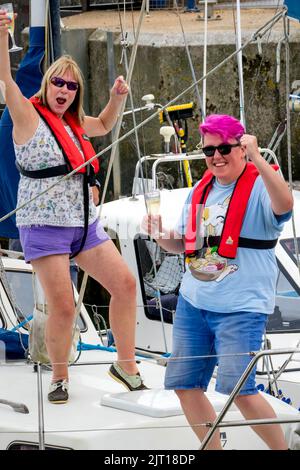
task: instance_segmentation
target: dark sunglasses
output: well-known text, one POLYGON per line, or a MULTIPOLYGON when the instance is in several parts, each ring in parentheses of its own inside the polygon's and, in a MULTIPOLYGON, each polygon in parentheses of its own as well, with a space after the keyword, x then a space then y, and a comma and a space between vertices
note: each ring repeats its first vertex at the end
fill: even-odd
POLYGON ((202 149, 202 150, 206 157, 212 157, 215 155, 215 151, 218 150, 218 151, 222 156, 230 154, 232 148, 240 146, 240 143, 232 144, 227 144, 223 143, 225 144, 221 144, 218 146, 207 146, 202 149))
POLYGON ((61 88, 65 86, 63 85, 67 85, 67 89, 70 91, 75 91, 78 89, 79 85, 77 82, 71 81, 66 81, 63 79, 59 77, 52 77, 50 80, 51 83, 55 86, 61 88))

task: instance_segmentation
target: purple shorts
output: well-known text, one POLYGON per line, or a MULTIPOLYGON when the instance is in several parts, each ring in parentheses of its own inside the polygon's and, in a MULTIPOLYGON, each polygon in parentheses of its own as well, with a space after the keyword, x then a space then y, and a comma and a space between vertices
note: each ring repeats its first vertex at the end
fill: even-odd
MULTIPOLYGON (((74 254, 79 250, 84 232, 84 227, 63 227, 44 225, 43 226, 35 225, 28 227, 19 227, 20 238, 26 262, 46 256, 58 254, 74 254)), ((97 220, 89 226, 86 240, 82 251, 90 249, 110 239, 106 232, 104 230, 100 222, 97 220)))

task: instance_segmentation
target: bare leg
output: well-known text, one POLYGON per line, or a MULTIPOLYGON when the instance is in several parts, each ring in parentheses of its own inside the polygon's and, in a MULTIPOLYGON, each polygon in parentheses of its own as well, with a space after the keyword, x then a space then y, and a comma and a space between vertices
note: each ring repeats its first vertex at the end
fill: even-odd
POLYGON ((47 350, 53 367, 53 382, 62 379, 68 379, 68 362, 72 341, 73 324, 74 320, 75 310, 69 267, 69 255, 51 255, 32 261, 32 265, 38 276, 40 282, 44 291, 48 306, 49 314, 46 326, 45 334, 47 350))
MULTIPOLYGON (((213 407, 204 392, 200 389, 191 389, 187 390, 175 390, 180 400, 182 408, 189 423, 201 442, 209 430, 204 426, 196 426, 202 423, 214 422, 216 418, 216 414, 213 407)), ((218 430, 217 430, 212 437, 206 448, 208 450, 223 450, 222 448, 218 430)))
POLYGON ((78 265, 103 286, 111 295, 109 310, 110 325, 112 329, 118 353, 118 360, 123 370, 131 375, 136 374, 138 371, 135 360, 135 339, 136 317, 136 285, 134 276, 132 275, 113 242, 109 240, 89 250, 84 251, 79 254, 76 259, 78 265))
MULTIPOLYGON (((272 418, 276 418, 276 415, 273 409, 264 397, 260 394, 253 395, 240 395, 235 399, 235 403, 238 407, 245 418, 250 420, 253 419, 272 418)), ((288 446, 287 446, 281 426, 277 424, 267 425, 252 426, 252 428, 272 450, 286 450, 288 446)))

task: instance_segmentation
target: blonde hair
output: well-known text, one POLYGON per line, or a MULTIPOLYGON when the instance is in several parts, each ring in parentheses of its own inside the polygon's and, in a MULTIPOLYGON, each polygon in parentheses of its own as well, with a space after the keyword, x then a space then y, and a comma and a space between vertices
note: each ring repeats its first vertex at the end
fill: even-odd
POLYGON ((68 110, 77 118, 80 125, 82 125, 84 119, 83 100, 83 91, 84 87, 83 82, 83 77, 81 71, 76 63, 70 55, 64 55, 58 59, 48 68, 43 77, 40 90, 34 95, 40 99, 41 103, 45 106, 49 108, 47 100, 47 92, 50 81, 53 76, 63 76, 66 72, 70 72, 74 76, 74 80, 78 82, 79 86, 74 99, 68 110))

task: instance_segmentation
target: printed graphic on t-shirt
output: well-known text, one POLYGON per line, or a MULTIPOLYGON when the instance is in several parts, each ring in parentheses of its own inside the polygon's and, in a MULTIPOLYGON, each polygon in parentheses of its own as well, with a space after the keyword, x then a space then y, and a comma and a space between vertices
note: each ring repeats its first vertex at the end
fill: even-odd
MULTIPOLYGON (((228 264, 228 260, 220 256, 217 252, 218 246, 208 246, 200 250, 196 258, 191 258, 189 261, 189 267, 194 277, 203 281, 214 281, 219 282, 230 274, 235 272, 238 270, 238 266, 234 264, 228 264)), ((200 228, 200 235, 204 240, 211 236, 220 236, 222 233, 224 222, 230 199, 230 195, 221 203, 215 204, 204 208, 200 228)))

